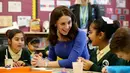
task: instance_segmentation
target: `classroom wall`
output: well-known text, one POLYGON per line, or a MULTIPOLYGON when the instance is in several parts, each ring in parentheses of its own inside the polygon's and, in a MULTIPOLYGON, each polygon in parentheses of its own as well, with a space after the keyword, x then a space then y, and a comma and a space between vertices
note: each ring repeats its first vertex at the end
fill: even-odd
MULTIPOLYGON (((18 15, 23 16, 21 15, 28 16, 32 16, 32 0, 0 0, 0 2, 3 2, 3 12, 1 13, 0 11, 0 15, 12 15, 13 17, 13 21, 17 21, 17 16, 20 16, 18 15), (22 12, 8 12, 8 1, 21 1, 22 5, 22 12)), ((40 4, 40 0, 36 0, 38 1, 38 4, 37 7, 38 5, 37 9, 38 7, 37 16, 38 14, 37 18, 40 18, 41 22, 40 20, 41 30, 42 32, 42 25, 44 21, 49 20, 49 13, 52 13, 48 11, 40 11, 40 6, 39 8, 40 4)), ((105 8, 113 8, 113 14, 115 14, 116 2, 116 0, 110 0, 112 1, 111 4, 112 5, 105 5, 104 4, 105 8)), ((126 9, 128 9, 130 10, 130 0, 126 0, 126 4, 126 9)), ((20 27, 21 30, 25 31, 29 31, 29 27, 20 27)), ((130 13, 129 15, 125 15, 126 18, 124 19, 130 22, 130 13)), ((112 14, 107 14, 105 11, 105 16, 111 17, 112 14)), ((71 1, 71 5, 73 5, 75 1, 76 0, 69 0, 71 1)), ((123 9, 125 9, 125 8, 122 8, 121 7, 121 11, 122 13, 120 15, 124 15, 123 14, 123 9)), ((57 6, 56 3, 57 0, 53 0, 55 1, 55 8, 57 6)), ((117 13, 118 19, 119 17, 119 13, 118 15, 117 13)), ((104 10, 106 11, 106 9, 104 10)), ((121 21, 122 23, 122 20, 121 21)))
MULTIPOLYGON (((129 28, 130 26, 130 13, 129 15, 123 14, 123 9, 129 9, 129 14, 130 12, 130 0, 126 0, 126 8, 118 8, 121 9, 121 14, 117 14, 116 14, 119 21, 121 22, 121 27, 123 23, 123 21, 119 19, 119 17, 120 15, 124 15, 125 17, 125 21, 129 21, 129 28)), ((117 8, 116 5, 116 0, 110 0, 112 1, 111 4, 112 5, 105 5, 105 8, 113 8, 113 13, 114 15, 115 13, 115 9, 117 8)), ((105 11, 105 16, 107 16, 111 18, 111 16, 112 14, 107 14, 105 11)))

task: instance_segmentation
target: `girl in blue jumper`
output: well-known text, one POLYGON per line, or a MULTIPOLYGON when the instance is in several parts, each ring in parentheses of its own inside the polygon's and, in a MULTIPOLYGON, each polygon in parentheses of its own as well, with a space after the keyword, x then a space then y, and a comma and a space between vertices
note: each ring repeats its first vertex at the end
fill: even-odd
POLYGON ((72 68, 72 62, 74 62, 79 58, 77 57, 82 57, 86 59, 89 59, 89 55, 87 45, 86 34, 85 32, 80 30, 80 28, 79 30, 76 23, 76 19, 74 15, 67 7, 63 6, 58 6, 60 7, 57 7, 52 11, 50 21, 49 36, 48 40, 49 39, 50 44, 49 49, 49 53, 48 58, 50 61, 48 62, 44 61, 39 55, 35 55, 35 56, 31 62, 33 66, 37 66, 44 67, 42 66, 53 67, 61 67, 72 68))

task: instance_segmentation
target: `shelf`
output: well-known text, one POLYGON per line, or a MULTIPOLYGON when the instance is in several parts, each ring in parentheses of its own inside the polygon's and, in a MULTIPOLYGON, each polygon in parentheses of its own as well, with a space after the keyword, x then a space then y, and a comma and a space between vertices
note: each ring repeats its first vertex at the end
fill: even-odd
POLYGON ((41 34, 42 35, 47 34, 49 33, 43 32, 23 32, 26 34, 41 34))
MULTIPOLYGON (((24 32, 24 34, 28 37, 38 37, 36 36, 41 37, 47 37, 48 35, 48 33, 44 32, 24 32)), ((0 32, 1 37, 2 36, 6 34, 4 32, 0 32)))
MULTIPOLYGON (((24 34, 41 34, 42 35, 47 34, 49 33, 43 32, 24 32, 24 34)), ((6 33, 0 32, 0 34, 4 34, 6 33)))

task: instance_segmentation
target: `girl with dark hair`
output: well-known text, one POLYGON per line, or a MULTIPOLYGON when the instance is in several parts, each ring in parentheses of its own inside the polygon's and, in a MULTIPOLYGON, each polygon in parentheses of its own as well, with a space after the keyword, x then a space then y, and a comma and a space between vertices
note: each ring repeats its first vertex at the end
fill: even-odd
POLYGON ((119 28, 120 24, 118 21, 114 21, 106 17, 102 17, 101 19, 94 20, 90 26, 89 28, 90 30, 89 29, 89 34, 88 36, 92 42, 93 47, 94 46, 98 46, 98 48, 93 50, 90 55, 90 60, 85 60, 85 59, 80 57, 79 59, 81 59, 81 60, 84 64, 83 63, 84 67, 83 66, 84 70, 98 71, 100 72, 103 66, 112 65, 117 65, 118 63, 118 59, 121 62, 119 58, 114 54, 111 51, 110 53, 109 41, 115 31, 119 28))
POLYGON ((57 7, 52 11, 50 20, 49 35, 48 39, 50 43, 49 49, 49 53, 48 58, 50 61, 48 62, 44 61, 39 55, 36 55, 31 62, 33 66, 39 66, 56 67, 61 67, 72 68, 72 62, 75 62, 76 61, 78 57, 82 57, 86 59, 89 59, 89 55, 87 45, 86 34, 85 32, 80 30, 77 26, 75 17, 73 13, 65 6, 60 6, 58 7, 57 7))
POLYGON ((17 29, 11 29, 13 30, 8 30, 6 33, 6 35, 8 39, 8 46, 4 46, 0 47, 0 66, 5 66, 4 63, 5 55, 9 55, 8 56, 9 59, 13 59, 14 63, 13 61, 13 67, 19 67, 23 66, 30 65, 30 56, 28 51, 26 51, 28 50, 23 48, 24 46, 24 37, 25 37, 23 32, 21 30, 17 29))

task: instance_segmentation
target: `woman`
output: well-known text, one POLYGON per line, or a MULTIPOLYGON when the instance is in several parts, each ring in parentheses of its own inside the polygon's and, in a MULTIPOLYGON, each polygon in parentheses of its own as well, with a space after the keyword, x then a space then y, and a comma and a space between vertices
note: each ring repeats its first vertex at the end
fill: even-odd
POLYGON ((61 67, 72 68, 72 62, 75 62, 76 61, 78 57, 82 57, 86 59, 89 59, 89 55, 87 45, 86 34, 85 32, 80 30, 76 25, 76 20, 74 15, 67 7, 63 6, 58 6, 60 7, 57 7, 52 11, 51 16, 50 22, 49 35, 49 39, 48 37, 50 44, 49 49, 49 53, 48 58, 50 61, 48 62, 44 61, 39 55, 35 55, 35 56, 31 62, 32 65, 35 66, 39 66, 56 67, 61 67))
POLYGON ((13 61, 13 67, 19 67, 23 66, 30 65, 30 56, 28 51, 26 51, 28 50, 23 48, 24 46, 24 34, 21 30, 17 29, 11 29, 13 30, 8 30, 6 33, 6 35, 8 39, 8 46, 4 46, 0 47, 0 66, 5 66, 4 63, 5 55, 10 59, 14 60, 13 61))
POLYGON ((87 29, 93 20, 96 19, 100 18, 100 11, 97 5, 91 5, 89 2, 89 0, 78 0, 80 1, 76 0, 76 2, 77 4, 71 6, 70 8, 75 15, 77 19, 77 23, 79 28, 86 29, 87 29))

